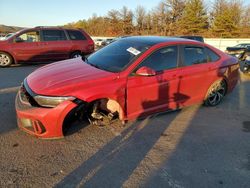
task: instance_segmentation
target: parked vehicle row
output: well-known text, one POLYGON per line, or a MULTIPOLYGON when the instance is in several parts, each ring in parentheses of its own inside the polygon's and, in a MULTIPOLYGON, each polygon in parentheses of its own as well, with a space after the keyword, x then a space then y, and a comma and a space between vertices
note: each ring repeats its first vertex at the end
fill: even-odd
POLYGON ((97 39, 94 39, 94 41, 96 48, 100 48, 109 44, 114 41, 114 38, 107 38, 103 39, 99 38, 95 38, 97 39))
POLYGON ((241 43, 243 44, 238 44, 235 46, 231 47, 227 47, 225 52, 228 54, 238 57, 240 57, 243 52, 248 48, 250 48, 250 44, 248 43, 241 43))
POLYGON ((0 41, 0 67, 4 67, 9 66, 13 63, 17 63, 31 61, 35 62, 38 61, 44 61, 59 60, 76 57, 92 53, 94 50, 94 42, 87 33, 82 30, 71 29, 67 29, 56 27, 37 27, 29 29, 24 29, 10 36, 4 40, 0 41))
POLYGON ((245 49, 243 53, 240 55, 239 59, 240 69, 243 73, 248 74, 250 74, 250 48, 246 48, 248 49, 245 49))
POLYGON ((102 125, 117 118, 122 121, 134 119, 163 111, 168 111, 173 110, 197 103, 203 102, 208 106, 214 106, 220 103, 225 95, 233 90, 238 81, 239 67, 237 58, 230 56, 207 44, 196 41, 178 38, 154 37, 127 37, 118 40, 106 46, 92 54, 87 58, 77 58, 63 61, 47 65, 36 70, 25 79, 16 97, 16 109, 18 126, 23 130, 31 134, 41 138, 58 138, 63 136, 69 125, 69 120, 85 116, 92 124, 102 125))

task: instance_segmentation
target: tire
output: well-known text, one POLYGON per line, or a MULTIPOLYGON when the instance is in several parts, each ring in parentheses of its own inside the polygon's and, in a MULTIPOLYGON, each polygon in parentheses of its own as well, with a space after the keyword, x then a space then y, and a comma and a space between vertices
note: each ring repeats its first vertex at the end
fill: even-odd
POLYGON ((4 52, 0 52, 0 67, 6 67, 10 66, 13 62, 13 58, 8 54, 4 52))
POLYGON ((227 85, 225 81, 226 80, 219 80, 215 82, 210 86, 210 87, 207 93, 206 98, 204 104, 207 106, 215 106, 219 104, 223 99, 223 98, 226 94, 227 89, 227 85))
POLYGON ((82 53, 79 51, 75 51, 77 52, 73 52, 70 56, 70 58, 75 58, 82 57, 82 53))

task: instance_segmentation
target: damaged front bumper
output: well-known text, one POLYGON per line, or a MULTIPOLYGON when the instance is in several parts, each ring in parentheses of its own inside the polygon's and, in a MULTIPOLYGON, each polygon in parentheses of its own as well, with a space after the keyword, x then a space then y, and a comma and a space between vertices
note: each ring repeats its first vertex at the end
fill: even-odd
POLYGON ((30 93, 29 93, 23 85, 19 90, 16 98, 15 105, 17 117, 17 121, 19 128, 30 134, 40 138, 51 139, 60 138, 64 136, 62 128, 63 126, 64 120, 68 113, 78 105, 72 101, 65 101, 55 107, 51 108, 42 107, 37 105, 34 100, 30 93))

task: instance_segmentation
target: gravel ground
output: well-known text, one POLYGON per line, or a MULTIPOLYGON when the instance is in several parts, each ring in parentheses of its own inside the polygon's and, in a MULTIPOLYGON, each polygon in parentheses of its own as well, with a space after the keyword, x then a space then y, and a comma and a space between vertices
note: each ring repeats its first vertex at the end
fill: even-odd
POLYGON ((0 69, 0 112, 1 116, 0 125, 0 187, 103 187, 214 187, 249 187, 250 181, 250 86, 250 76, 241 75, 241 80, 234 91, 226 97, 222 104, 216 107, 205 107, 196 105, 174 112, 158 114, 135 122, 130 122, 125 126, 115 123, 109 126, 102 128, 90 125, 86 122, 76 122, 69 135, 62 139, 56 140, 41 140, 28 135, 17 128, 14 106, 14 100, 17 88, 27 74, 36 69, 39 65, 29 65, 0 69))

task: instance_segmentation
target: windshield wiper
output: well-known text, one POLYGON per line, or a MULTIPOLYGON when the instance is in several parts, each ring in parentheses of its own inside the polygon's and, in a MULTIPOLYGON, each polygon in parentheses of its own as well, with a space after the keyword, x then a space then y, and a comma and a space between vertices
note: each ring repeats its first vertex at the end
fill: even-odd
POLYGON ((81 59, 83 60, 83 61, 88 64, 96 68, 101 69, 98 65, 93 64, 88 61, 87 57, 81 59))
POLYGON ((92 64, 88 62, 88 64, 96 68, 101 69, 98 65, 92 64))

